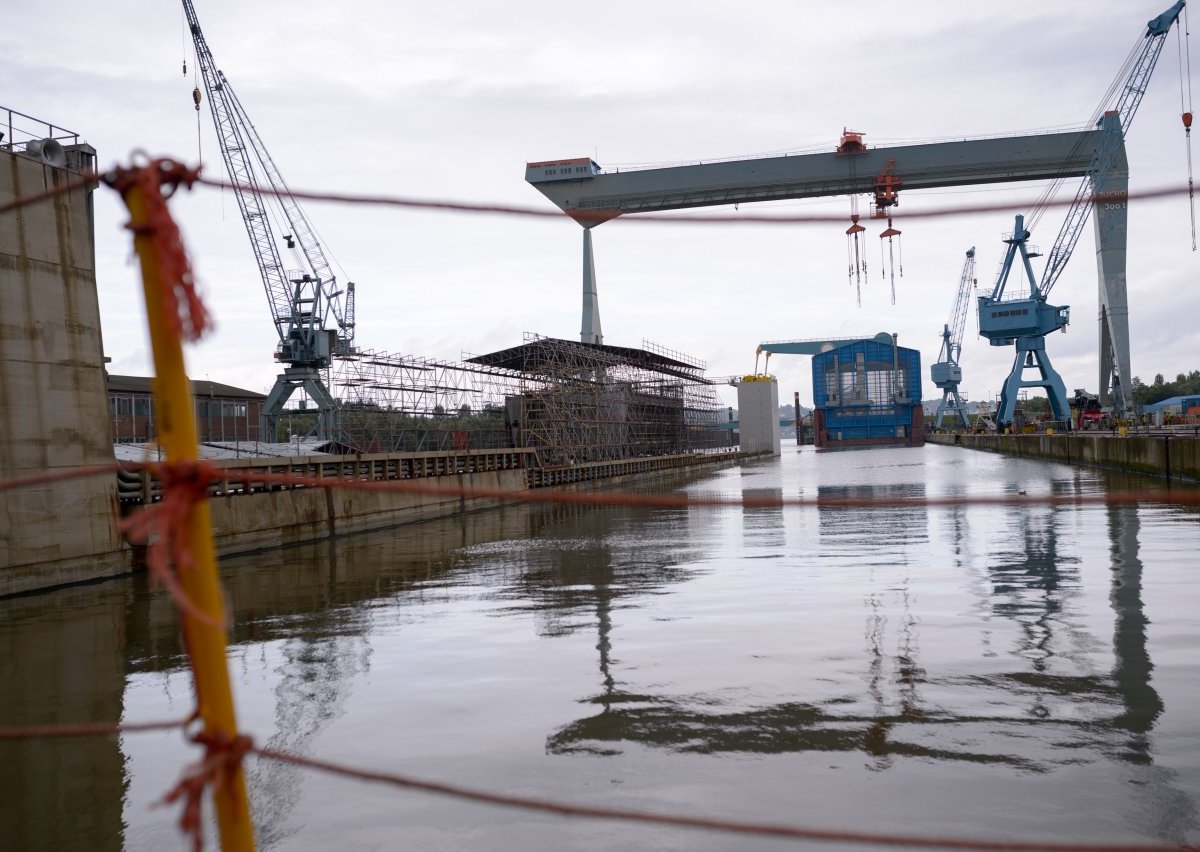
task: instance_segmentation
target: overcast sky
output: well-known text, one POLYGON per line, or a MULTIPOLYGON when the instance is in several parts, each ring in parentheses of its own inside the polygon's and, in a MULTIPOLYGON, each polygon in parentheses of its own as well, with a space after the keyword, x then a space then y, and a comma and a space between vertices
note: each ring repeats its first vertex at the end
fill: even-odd
MULTIPOLYGON (((447 3, 194 0, 209 45, 291 186, 302 189, 373 193, 552 208, 523 178, 525 161, 591 155, 605 168, 834 147, 844 126, 865 132, 868 144, 1031 131, 1086 123, 1147 20, 1169 6, 1168 0, 1012 0, 1002 3, 765 2, 447 3)), ((599 298, 606 343, 639 346, 644 338, 705 360, 713 376, 750 372, 759 341, 889 332, 922 351, 925 398, 938 394, 929 379, 967 248, 977 245, 980 290, 991 286, 1013 215, 1040 192, 1038 184, 902 194, 895 226, 902 229, 904 270, 893 307, 874 222, 867 237, 871 274, 860 309, 846 275, 845 225, 702 227, 611 222, 594 231, 599 298), (1012 211, 905 222, 907 212, 1012 199, 1012 211)), ((451 360, 520 343, 524 330, 577 340, 580 326, 581 230, 570 219, 514 219, 306 203, 328 253, 358 286, 358 343, 368 348, 451 360)), ((0 104, 70 128, 98 150, 101 166, 127 162, 137 149, 204 164, 207 175, 224 177, 207 102, 198 118, 192 106, 194 57, 179 3, 61 0, 51 6, 8 3, 0 36, 0 104)), ((202 187, 173 203, 219 329, 189 357, 191 374, 266 392, 274 379, 274 327, 233 195, 202 187)), ((1186 199, 1174 198, 1131 206, 1128 269, 1133 373, 1147 381, 1200 367, 1200 300, 1186 199)), ((105 346, 114 373, 150 373, 138 280, 118 198, 97 191, 97 262, 105 346)), ((1132 190, 1184 184, 1187 178, 1176 39, 1172 34, 1127 140, 1132 190)), ((1069 390, 1098 385, 1096 249, 1090 224, 1050 301, 1072 307, 1072 325, 1047 343, 1069 390)), ((971 400, 993 398, 1010 368, 1013 353, 976 337, 973 310, 963 344, 964 389, 971 400)), ((811 404, 810 359, 780 356, 771 361, 784 402, 796 391, 811 404)), ((741 206, 745 212, 850 214, 848 198, 741 206)), ((1032 240, 1049 249, 1064 215, 1049 211, 1032 240)))

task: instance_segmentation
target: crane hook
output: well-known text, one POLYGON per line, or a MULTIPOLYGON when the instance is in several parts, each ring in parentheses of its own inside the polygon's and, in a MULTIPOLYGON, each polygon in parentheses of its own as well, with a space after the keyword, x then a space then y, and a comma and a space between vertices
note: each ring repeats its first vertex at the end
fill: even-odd
POLYGON ((201 95, 200 90, 195 86, 192 94, 195 108, 198 112, 200 109, 201 99, 201 95))

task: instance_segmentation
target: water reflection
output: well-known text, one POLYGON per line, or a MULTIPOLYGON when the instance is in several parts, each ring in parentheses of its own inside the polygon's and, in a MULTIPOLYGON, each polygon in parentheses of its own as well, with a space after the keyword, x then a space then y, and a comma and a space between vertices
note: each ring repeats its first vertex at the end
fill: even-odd
MULTIPOLYGON (((5 600, 0 611, 0 726, 121 721, 123 713, 125 622, 123 615, 130 591, 122 584, 108 583, 63 591, 52 596, 35 596, 5 600)), ((121 802, 126 786, 126 765, 118 737, 84 737, 67 739, 0 740, 0 847, 35 852, 79 848, 121 850, 124 836, 121 802)))
MULTIPOLYGON (((659 799, 653 805, 723 809, 731 789, 741 791, 736 806, 764 801, 793 784, 852 804, 828 821, 845 824, 925 783, 942 789, 910 797, 915 821, 992 794, 992 808, 1028 818, 1020 834, 1087 833, 1087 801, 1110 796, 1129 812, 1105 826, 1175 843, 1195 838, 1195 753, 1178 760, 1172 751, 1196 730, 1151 658, 1196 639, 1190 622, 1165 647, 1148 620, 1143 577, 1183 576, 1140 536, 1150 522, 1138 507, 952 506, 931 509, 915 504, 862 509, 781 506, 658 510, 570 505, 508 509, 233 560, 221 566, 235 618, 231 656, 250 730, 271 747, 405 770, 460 783, 629 805, 612 783, 659 799), (1084 804, 1072 823, 1036 810, 1047 789, 1081 783, 1064 809, 1084 804), (986 792, 945 792, 966 778, 986 792)), ((160 687, 182 714, 190 701, 174 613, 168 601, 138 579, 22 601, 0 601, 0 723, 131 717, 148 711, 129 699, 160 687)), ((150 767, 138 748, 107 739, 41 745, 0 743, 0 800, 1 823, 21 826, 16 849, 74 848, 83 837, 105 838, 96 848, 136 847, 145 810, 129 806, 131 778, 160 794, 179 770, 175 760, 150 767)), ((474 848, 466 837, 516 837, 525 817, 379 794, 271 763, 251 764, 248 779, 262 848, 326 848, 341 830, 411 831, 422 848, 474 848), (464 833, 442 834, 446 820, 464 833)), ((859 487, 853 469, 795 483, 769 467, 713 478, 722 493, 782 502, 782 496, 921 498, 927 492, 971 494, 971 476, 954 469, 939 483, 923 468, 893 466, 859 487)), ((524 847, 606 849, 584 827, 555 844, 530 828, 524 847)), ((1080 480, 1048 475, 1026 487, 1073 492, 1080 480)), ((1176 682, 1196 669, 1176 659, 1176 682)))
POLYGON ((744 506, 742 512, 742 523, 743 545, 749 549, 764 551, 777 555, 783 551, 786 545, 786 537, 784 525, 783 492, 782 488, 745 488, 741 491, 744 499, 752 501, 760 505, 744 506), (771 504, 778 503, 778 507, 771 504))
POLYGON ((927 495, 924 482, 869 485, 820 485, 817 490, 817 501, 880 499, 893 502, 889 505, 850 508, 835 506, 818 506, 822 556, 840 558, 852 556, 886 566, 897 565, 905 561, 904 552, 907 547, 921 545, 928 541, 928 510, 919 501, 927 495), (907 499, 915 501, 912 506, 895 503, 907 499))
MULTIPOLYGON (((1027 660, 1028 670, 1008 668, 981 676, 927 670, 921 659, 921 611, 912 589, 913 564, 899 554, 928 540, 929 511, 922 506, 893 506, 864 510, 819 507, 822 558, 854 544, 866 556, 865 695, 840 694, 823 701, 785 700, 723 713, 727 697, 717 692, 679 693, 627 689, 614 665, 611 649, 620 642, 611 617, 611 598, 597 599, 596 622, 601 691, 582 702, 599 710, 561 726, 546 738, 547 751, 554 754, 618 754, 631 744, 687 753, 860 752, 875 770, 887 770, 898 757, 999 765, 1042 774, 1058 762, 1075 763, 1093 747, 1124 763, 1147 762, 1152 751, 1147 737, 1164 706, 1150 682, 1151 665, 1146 647, 1136 507, 1107 508, 1113 578, 1111 601, 1115 621, 1112 674, 1086 672, 1100 644, 1077 619, 1072 601, 1080 592, 1079 557, 1059 544, 1064 524, 1077 521, 1070 508, 1019 506, 990 515, 980 534, 1002 527, 999 543, 977 555, 987 564, 989 612, 1018 626, 1016 647, 1001 658, 1027 660)), ((966 576, 975 557, 968 508, 957 506, 939 510, 951 534, 950 567, 966 576)), ((1178 840, 1195 822, 1192 798, 1161 783, 1155 785, 1170 815, 1151 831, 1158 838, 1178 840)), ((837 498, 875 494, 920 497, 924 487, 920 484, 819 488, 820 497, 837 498)), ((742 516, 746 527, 775 529, 747 509, 742 516)), ((612 573, 611 554, 597 549, 597 571, 612 573)), ((1068 480, 1050 486, 1065 491, 1078 487, 1068 480)), ((753 537, 745 529, 747 553, 754 551, 753 537)), ((983 657, 997 657, 987 645, 983 657)))
MULTIPOLYGON (((1031 661, 1035 672, 1042 674, 1049 670, 1051 659, 1056 653, 1071 657, 1071 650, 1064 643, 1078 631, 1064 620, 1067 600, 1079 590, 1078 559, 1072 555, 1060 554, 1058 545, 1059 529, 1065 510, 1060 506, 1025 506, 1018 504, 1008 510, 1004 529, 1005 549, 995 556, 989 568, 993 586, 992 610, 995 614, 1015 621, 1021 627, 1021 640, 1018 653, 1031 661)), ((1052 483, 1054 493, 1066 493, 1070 487, 1064 483, 1052 483)), ((1037 707, 1033 712, 1044 715, 1045 707, 1037 707)))

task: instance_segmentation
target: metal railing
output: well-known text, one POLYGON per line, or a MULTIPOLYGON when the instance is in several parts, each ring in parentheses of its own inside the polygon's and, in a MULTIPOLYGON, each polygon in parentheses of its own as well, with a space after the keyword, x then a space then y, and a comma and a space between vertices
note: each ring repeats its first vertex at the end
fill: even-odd
MULTIPOLYGON (((283 461, 274 459, 252 460, 239 459, 214 462, 220 471, 208 484, 208 497, 213 498, 307 488, 304 484, 287 485, 264 481, 263 474, 285 475, 334 481, 373 481, 406 480, 527 468, 533 453, 532 449, 505 449, 501 450, 470 450, 443 452, 306 457, 283 461)), ((148 504, 162 499, 162 485, 148 469, 118 471, 118 496, 122 504, 148 504)))
POLYGON ((43 120, 0 105, 0 133, 4 133, 0 140, 0 148, 16 150, 16 145, 51 138, 63 144, 77 145, 79 141, 79 134, 43 120))

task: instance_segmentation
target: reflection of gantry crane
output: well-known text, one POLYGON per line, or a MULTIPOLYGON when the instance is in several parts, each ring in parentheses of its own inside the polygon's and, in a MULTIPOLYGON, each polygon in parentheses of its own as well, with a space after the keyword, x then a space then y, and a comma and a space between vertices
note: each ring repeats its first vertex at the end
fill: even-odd
POLYGON ((931 379, 938 388, 943 390, 943 396, 938 408, 934 427, 940 429, 946 415, 952 415, 963 430, 970 427, 965 403, 958 390, 963 375, 959 360, 968 304, 975 285, 975 248, 971 247, 966 253, 955 301, 949 322, 944 326, 942 346, 937 363, 931 364, 931 379))
MULTIPOLYGON (((262 435, 268 435, 276 417, 295 390, 303 388, 315 402, 320 413, 317 426, 318 434, 328 435, 336 403, 320 375, 334 356, 352 353, 354 333, 354 283, 349 281, 344 292, 340 289, 315 232, 296 201, 225 76, 218 68, 205 40, 191 0, 182 0, 222 154, 266 290, 279 341, 274 358, 285 365, 263 407, 262 435), (286 270, 270 219, 289 230, 282 238, 299 270, 286 270), (269 190, 270 195, 259 194, 259 187, 269 190)), ((199 111, 199 90, 194 93, 199 111)))
POLYGON ((1070 308, 1051 306, 1045 301, 1071 256, 1091 212, 1096 207, 1096 228, 1101 281, 1100 327, 1101 395, 1103 403, 1111 390, 1115 410, 1124 413, 1130 404, 1128 313, 1125 285, 1125 248, 1127 221, 1128 174, 1124 156, 1124 131, 1131 124, 1169 32, 1186 3, 1179 0, 1172 7, 1148 23, 1141 45, 1122 68, 1130 69, 1121 84, 1117 104, 1097 121, 1101 136, 1047 261, 1039 284, 1034 278, 1026 245, 1029 235, 1022 216, 1017 216, 1006 259, 992 295, 979 299, 979 330, 995 347, 1015 343, 1016 353, 1013 369, 1003 388, 996 422, 1001 429, 1012 424, 1018 391, 1024 387, 1046 387, 1055 419, 1070 422, 1065 386, 1045 354, 1045 336, 1068 325, 1070 308), (1017 250, 1021 256, 1029 283, 1029 293, 1004 300, 1005 285, 1017 250), (1027 381, 1022 377, 1026 368, 1038 368, 1041 377, 1027 381))

